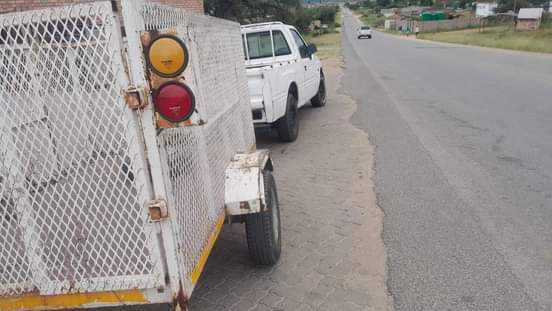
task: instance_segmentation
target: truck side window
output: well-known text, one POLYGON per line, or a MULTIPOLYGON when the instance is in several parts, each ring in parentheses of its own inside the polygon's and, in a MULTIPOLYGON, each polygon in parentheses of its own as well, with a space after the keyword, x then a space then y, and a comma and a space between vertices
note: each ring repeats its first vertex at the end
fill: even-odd
POLYGON ((256 59, 269 57, 273 57, 272 43, 271 36, 269 31, 263 31, 265 32, 249 33, 246 36, 249 55, 249 59, 256 59))
POLYGON ((280 31, 273 31, 273 38, 274 42, 275 56, 291 55, 291 51, 287 42, 282 32, 280 31))
POLYGON ((307 45, 303 39, 298 32, 293 29, 290 29, 292 35, 294 40, 296 43, 302 55, 301 55, 304 59, 303 51, 305 51, 307 46, 307 45))

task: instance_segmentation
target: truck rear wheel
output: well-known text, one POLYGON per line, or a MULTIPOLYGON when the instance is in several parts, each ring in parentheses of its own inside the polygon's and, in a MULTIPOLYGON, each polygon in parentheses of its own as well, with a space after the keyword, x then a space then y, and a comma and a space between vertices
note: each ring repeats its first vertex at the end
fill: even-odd
POLYGON ((265 199, 266 197, 266 206, 260 213, 250 214, 246 216, 246 233, 249 251, 252 258, 258 265, 274 265, 279 260, 281 253, 281 233, 280 212, 276 184, 272 174, 268 169, 263 172, 265 199))
POLYGON ((311 105, 314 107, 322 107, 326 105, 326 93, 325 78, 323 73, 321 73, 320 78, 320 82, 318 91, 316 95, 316 96, 311 99, 311 105))
POLYGON ((286 109, 286 113, 277 123, 277 128, 280 139, 285 142, 292 142, 296 140, 298 136, 299 129, 298 108, 297 97, 292 93, 288 94, 286 109))

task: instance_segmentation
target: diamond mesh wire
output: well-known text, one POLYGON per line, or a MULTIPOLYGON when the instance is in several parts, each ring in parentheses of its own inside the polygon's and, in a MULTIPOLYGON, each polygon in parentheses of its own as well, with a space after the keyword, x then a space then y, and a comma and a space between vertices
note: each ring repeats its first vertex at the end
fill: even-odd
POLYGON ((255 141, 251 115, 240 29, 238 24, 214 18, 192 14, 184 10, 156 4, 147 3, 142 6, 141 13, 145 30, 176 29, 178 36, 189 46, 191 57, 190 67, 184 74, 188 83, 192 86, 198 100, 198 109, 207 122, 204 126, 164 130, 158 136, 158 141, 165 159, 165 179, 168 186, 170 212, 177 217, 171 218, 176 236, 180 274, 183 279, 188 279, 191 272, 196 265, 219 216, 224 210, 224 195, 225 169, 237 151, 249 151, 254 145, 255 141))
POLYGON ((32 292, 46 295, 79 292, 90 292, 139 288, 153 288, 165 284, 154 229, 147 221, 145 188, 148 183, 140 160, 141 154, 134 121, 124 102, 124 90, 127 84, 116 23, 110 4, 105 2, 69 7, 0 15, 0 148, 0 296, 9 296, 32 292))

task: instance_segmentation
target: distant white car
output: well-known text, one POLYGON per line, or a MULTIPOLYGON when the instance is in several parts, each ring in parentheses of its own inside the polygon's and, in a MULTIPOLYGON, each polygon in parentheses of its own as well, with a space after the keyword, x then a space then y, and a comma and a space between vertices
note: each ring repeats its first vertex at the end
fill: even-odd
POLYGON ((362 26, 358 29, 357 34, 358 39, 365 38, 371 39, 373 35, 372 33, 372 29, 368 26, 362 26))

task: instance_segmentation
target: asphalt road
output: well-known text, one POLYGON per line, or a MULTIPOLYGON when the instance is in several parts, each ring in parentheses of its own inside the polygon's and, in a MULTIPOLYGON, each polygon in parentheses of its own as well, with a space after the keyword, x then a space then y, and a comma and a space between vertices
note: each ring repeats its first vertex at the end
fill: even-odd
POLYGON ((552 56, 441 44, 405 39, 377 32, 372 40, 356 40, 357 20, 347 13, 344 20, 345 35, 343 41, 346 69, 341 92, 352 96, 360 105, 352 120, 356 126, 366 131, 375 147, 376 174, 375 179, 378 202, 385 212, 384 237, 388 255, 388 286, 398 310, 552 310, 552 56))

